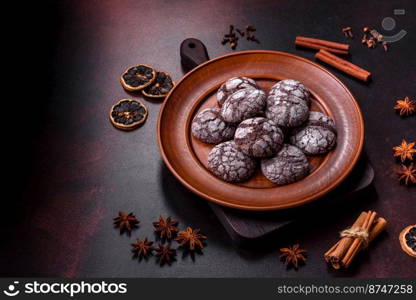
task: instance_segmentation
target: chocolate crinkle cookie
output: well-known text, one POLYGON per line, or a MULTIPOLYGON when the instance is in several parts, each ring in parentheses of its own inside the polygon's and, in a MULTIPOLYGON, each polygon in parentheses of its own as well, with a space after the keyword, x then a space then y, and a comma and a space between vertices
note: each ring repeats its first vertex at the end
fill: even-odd
POLYGON ((238 90, 251 87, 254 88, 259 89, 259 87, 253 79, 245 77, 235 77, 231 78, 221 85, 217 92, 217 101, 220 107, 221 106, 222 106, 225 101, 228 97, 231 94, 238 90))
POLYGON ((302 150, 305 154, 310 155, 322 154, 328 152, 335 146, 336 142, 337 134, 334 122, 331 118, 319 112, 310 112, 308 121, 302 127, 294 129, 291 134, 290 143, 296 146, 302 150))
POLYGON ((193 120, 191 127, 191 131, 193 136, 198 139, 206 143, 215 144, 232 139, 234 135, 236 128, 234 125, 226 123, 219 114, 219 108, 207 108, 198 113, 193 120))
POLYGON ((284 138, 282 130, 272 121, 262 117, 258 117, 254 118, 248 119, 239 124, 235 133, 234 141, 241 151, 250 156, 260 158, 273 156, 282 147, 284 138))
POLYGON ((266 94, 260 89, 250 87, 236 91, 229 96, 223 104, 221 108, 220 114, 225 121, 231 123, 238 123, 246 119, 262 115, 264 114, 264 110, 266 103, 266 94))
POLYGON ((272 182, 277 185, 284 185, 292 183, 298 181, 307 176, 309 172, 309 166, 308 161, 305 155, 301 150, 294 146, 288 144, 284 144, 281 150, 277 153, 275 157, 261 160, 261 169, 265 177, 272 182))
POLYGON ((296 80, 291 79, 287 79, 279 82, 272 86, 270 90, 269 95, 272 94, 280 96, 286 96, 291 95, 296 97, 304 101, 308 106, 310 103, 310 91, 300 82, 296 80))
POLYGON ((285 127, 294 127, 299 126, 306 121, 309 115, 309 105, 304 101, 292 95, 286 95, 282 96, 277 94, 269 94, 267 101, 267 105, 265 114, 267 118, 275 122, 277 125, 285 127))
POLYGON ((250 178, 254 173, 256 166, 256 161, 252 158, 245 154, 240 150, 239 150, 234 141, 228 141, 217 145, 211 150, 208 156, 208 168, 214 175, 227 182, 242 182, 250 178))

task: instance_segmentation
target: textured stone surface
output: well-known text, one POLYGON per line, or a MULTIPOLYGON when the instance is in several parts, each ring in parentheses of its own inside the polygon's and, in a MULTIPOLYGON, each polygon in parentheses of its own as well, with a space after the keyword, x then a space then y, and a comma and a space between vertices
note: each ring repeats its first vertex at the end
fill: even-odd
POLYGON ((207 108, 202 111, 196 115, 192 123, 191 130, 193 136, 198 139, 206 143, 215 144, 228 140, 232 139, 234 135, 236 129, 234 125, 226 123, 219 114, 219 108, 207 108))
POLYGON ((234 140, 239 149, 249 156, 256 157, 269 157, 275 154, 282 147, 284 138, 282 130, 272 121, 262 117, 257 117, 255 118, 247 119, 239 124, 235 133, 234 140))
POLYGON ((279 82, 272 86, 270 90, 269 94, 272 94, 284 96, 291 95, 295 96, 304 101, 308 106, 310 103, 310 91, 300 82, 296 80, 291 79, 287 79, 279 82))
POLYGON ((275 122, 277 125, 287 127, 295 127, 300 125, 306 121, 309 115, 309 106, 302 100, 293 95, 289 95, 269 94, 267 101, 267 106, 265 114, 267 118, 275 122))
POLYGON ((265 177, 272 182, 278 185, 284 185, 292 183, 298 181, 306 176, 309 172, 309 164, 307 159, 305 155, 301 150, 294 146, 285 143, 281 150, 277 153, 275 157, 267 159, 263 159, 261 162, 261 169, 265 177))
POLYGON ((238 149, 234 141, 228 141, 220 144, 214 147, 210 152, 208 158, 208 169, 215 175, 221 179, 228 182, 241 182, 246 180, 251 177, 256 167, 256 163, 254 159, 251 158, 238 149))
POLYGON ((239 90, 238 90, 230 95, 227 99, 223 104, 221 108, 220 114, 226 122, 234 123, 238 123, 246 119, 251 118, 257 116, 263 115, 266 103, 266 94, 262 90, 251 87, 239 90))
POLYGON ((296 146, 302 150, 305 154, 310 155, 321 154, 325 153, 329 151, 335 146, 337 137, 335 125, 333 120, 329 117, 319 112, 314 112, 310 112, 308 121, 302 127, 294 129, 291 134, 290 139, 290 143, 296 146))
POLYGON ((217 92, 217 99, 219 106, 222 106, 225 101, 228 97, 230 95, 236 91, 242 89, 251 87, 255 88, 259 88, 255 81, 253 79, 245 77, 235 77, 231 78, 221 85, 217 92))

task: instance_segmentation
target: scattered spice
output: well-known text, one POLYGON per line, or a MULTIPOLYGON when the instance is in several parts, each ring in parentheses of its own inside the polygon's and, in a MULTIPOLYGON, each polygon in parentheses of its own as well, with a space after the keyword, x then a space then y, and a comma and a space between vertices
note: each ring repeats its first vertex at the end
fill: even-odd
POLYGON ((382 42, 383 40, 383 35, 380 34, 377 30, 373 29, 369 31, 371 32, 370 33, 374 39, 378 42, 382 42))
POLYGON ((245 31, 242 30, 238 28, 235 28, 233 24, 229 26, 229 31, 228 33, 224 35, 223 39, 221 40, 221 44, 224 45, 229 44, 231 48, 231 49, 235 50, 238 44, 239 39, 235 32, 235 31, 242 37, 246 36, 247 41, 253 41, 257 43, 261 42, 251 33, 257 30, 256 29, 253 25, 248 25, 245 27, 245 31))
POLYGON ((369 38, 366 43, 368 48, 375 48, 376 46, 376 42, 374 38, 369 38))
POLYGON ((386 41, 383 41, 382 43, 384 51, 387 52, 388 50, 388 45, 386 41))
POLYGON ((354 37, 352 32, 352 28, 350 27, 346 27, 342 28, 342 30, 345 36, 351 38, 353 38, 354 37))
POLYGON ((172 239, 173 236, 179 231, 177 227, 178 223, 177 221, 172 221, 171 217, 165 218, 161 216, 160 215, 159 220, 160 221, 153 222, 153 226, 155 227, 155 230, 158 234, 161 239, 167 238, 168 239, 172 239))
POLYGON ((156 254, 155 255, 158 259, 158 261, 160 265, 164 265, 166 263, 170 265, 171 265, 172 262, 176 260, 176 250, 170 248, 170 244, 165 245, 161 244, 159 244, 158 248, 155 249, 156 254))
POLYGON ((256 28, 255 27, 251 25, 248 25, 245 27, 247 32, 252 32, 256 31, 256 28))
POLYGON ((368 38, 368 37, 364 32, 364 34, 361 41, 362 44, 367 44, 368 38))
POLYGON ((375 211, 370 211, 366 212, 362 212, 353 224, 352 226, 347 228, 340 233, 340 240, 329 249, 324 255, 324 259, 328 263, 335 269, 348 268, 358 253, 365 248, 386 228, 387 224, 386 219, 379 217, 375 211))
POLYGON ((192 251, 195 250, 199 250, 203 248, 204 246, 202 240, 204 240, 208 238, 200 233, 200 229, 195 229, 195 230, 190 227, 186 227, 186 231, 182 231, 178 233, 178 238, 177 236, 176 240, 182 247, 186 247, 187 249, 192 251))
POLYGON ((397 100, 396 104, 394 107, 395 110, 399 110, 401 116, 404 115, 406 116, 411 115, 416 112, 416 101, 410 100, 410 98, 406 96, 405 99, 401 99, 397 100))
POLYGON ((300 261, 306 262, 306 258, 303 254, 307 252, 305 249, 301 249, 299 245, 300 244, 296 244, 291 247, 287 248, 281 248, 280 251, 281 252, 280 257, 285 259, 285 265, 288 266, 291 264, 296 269, 298 269, 299 263, 300 261))
POLYGON ((151 255, 154 250, 154 249, 152 246, 153 242, 148 240, 147 238, 143 239, 137 239, 136 242, 131 244, 132 248, 133 246, 132 252, 134 253, 134 257, 138 257, 140 261, 142 258, 146 258, 151 255))
POLYGON ((128 216, 125 212, 121 211, 120 211, 118 217, 114 218, 114 222, 115 228, 119 228, 120 230, 120 234, 121 234, 125 231, 126 231, 130 234, 132 229, 136 228, 138 223, 141 222, 132 214, 134 213, 129 213, 128 216))
POLYGON ((400 177, 399 176, 399 181, 404 183, 406 185, 410 184, 408 183, 416 184, 416 168, 414 167, 414 163, 411 163, 409 166, 401 165, 401 169, 398 173, 400 177))
POLYGON ((414 148, 415 144, 415 142, 407 143, 408 142, 404 139, 403 138, 401 145, 393 147, 394 155, 394 157, 400 157, 401 161, 401 162, 405 162, 407 158, 408 159, 411 160, 413 159, 413 155, 416 153, 416 149, 414 148))

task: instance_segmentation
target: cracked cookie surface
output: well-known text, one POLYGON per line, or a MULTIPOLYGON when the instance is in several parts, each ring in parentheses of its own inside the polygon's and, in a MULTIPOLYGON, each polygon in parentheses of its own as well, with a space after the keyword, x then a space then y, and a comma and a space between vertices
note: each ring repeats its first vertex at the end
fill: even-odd
POLYGON ((253 79, 245 77, 234 77, 229 79, 224 83, 221 86, 218 90, 216 95, 219 106, 222 106, 228 97, 230 95, 236 91, 241 89, 248 88, 252 87, 253 88, 259 89, 259 87, 253 79))
POLYGON ((270 90, 269 95, 274 94, 272 95, 281 96, 287 96, 291 95, 296 97, 306 102, 304 103, 308 105, 310 104, 310 91, 300 82, 296 80, 291 79, 287 79, 279 82, 272 86, 270 90))
POLYGON ((261 160, 261 169, 265 177, 272 182, 277 185, 284 185, 296 182, 307 176, 309 172, 309 164, 307 159, 305 155, 301 150, 294 146, 288 144, 284 144, 281 150, 277 153, 275 157, 261 160))
POLYGON ((291 134, 290 143, 296 146, 302 150, 305 154, 310 155, 322 154, 327 152, 333 149, 336 143, 337 134, 334 121, 329 117, 319 112, 310 112, 308 121, 302 127, 294 129, 291 134))
POLYGON ((256 161, 239 150, 234 141, 228 141, 217 145, 211 150, 208 156, 208 168, 214 175, 223 180, 229 182, 243 182, 250 178, 254 173, 256 166, 256 161))
POLYGON ((261 115, 263 115, 266 103, 266 94, 262 90, 251 87, 239 90, 238 90, 230 95, 223 104, 220 111, 220 114, 225 121, 231 123, 238 123, 246 119, 261 115))
POLYGON ((234 125, 226 123, 219 114, 220 109, 216 108, 207 108, 197 114, 193 120, 191 127, 191 131, 193 136, 198 139, 206 143, 215 144, 232 139, 234 135, 236 128, 234 125))
POLYGON ((287 127, 295 127, 300 125, 306 121, 309 115, 309 107, 304 101, 297 97, 292 95, 286 95, 270 94, 267 98, 267 105, 265 114, 267 118, 271 120, 280 126, 287 127))
POLYGON ((282 147, 284 138, 282 130, 272 121, 262 117, 258 117, 245 120, 239 124, 235 133, 234 141, 240 150, 249 156, 261 158, 264 157, 269 157, 275 154, 282 147))

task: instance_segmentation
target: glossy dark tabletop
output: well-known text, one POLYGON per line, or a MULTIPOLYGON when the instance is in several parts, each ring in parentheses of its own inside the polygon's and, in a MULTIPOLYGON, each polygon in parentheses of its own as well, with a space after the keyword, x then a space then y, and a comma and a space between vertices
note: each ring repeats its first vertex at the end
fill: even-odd
POLYGON ((13 45, 19 45, 16 73, 24 71, 25 76, 17 75, 18 83, 30 80, 29 86, 21 85, 12 90, 20 104, 5 113, 14 122, 26 118, 26 126, 18 129, 8 122, 6 142, 10 153, 3 157, 8 166, 4 190, 9 191, 3 201, 0 235, 0 276, 195 277, 317 277, 340 276, 371 277, 411 277, 416 273, 416 260, 401 251, 397 236, 405 226, 416 223, 416 188, 400 185, 394 172, 398 165, 392 156, 392 148, 404 138, 411 141, 416 139, 416 117, 401 118, 392 108, 396 100, 405 96, 416 97, 416 1, 313 1, 308 0, 288 1, 143 1, 63 1, 15 10, 26 21, 24 35, 13 35, 13 45), (168 72, 178 81, 184 74, 180 64, 179 45, 186 38, 193 37, 204 41, 211 59, 233 51, 219 43, 231 23, 241 27, 251 24, 257 27, 256 35, 261 44, 242 40, 237 50, 264 49, 284 51, 314 60, 314 52, 295 48, 294 40, 297 35, 312 36, 341 42, 345 41, 341 27, 352 26, 357 37, 348 41, 351 45, 351 61, 373 72, 373 82, 364 84, 328 67, 355 95, 362 109, 366 127, 365 151, 375 170, 374 184, 369 190, 354 197, 336 211, 324 211, 317 213, 315 222, 298 226, 286 235, 249 248, 236 247, 206 202, 185 189, 170 173, 161 159, 156 140, 156 127, 160 101, 143 100, 149 109, 149 117, 143 127, 131 132, 117 131, 108 120, 108 110, 114 102, 125 97, 136 97, 125 92, 119 82, 120 73, 132 64, 143 63, 168 72), (161 215, 171 216, 180 222, 180 227, 190 226, 200 228, 208 237, 208 245, 201 255, 180 257, 172 266, 159 267, 153 259, 139 263, 131 258, 130 244, 137 237, 154 237, 151 223, 161 215), (389 221, 388 229, 347 271, 335 272, 328 269, 322 258, 323 253, 336 241, 338 232, 352 223, 362 210, 374 209, 389 221), (365 26, 377 28, 384 34, 394 34, 402 29, 408 32, 403 39, 392 44, 387 54, 379 47, 370 51, 360 44, 361 30, 365 26), (298 241, 308 252, 308 262, 297 271, 286 269, 278 257, 278 249, 298 241), (132 236, 121 235, 113 228, 112 220, 119 210, 133 211, 141 222, 138 230, 133 231, 132 236), (383 31, 381 21, 390 16, 396 20, 396 28, 390 32, 383 31), (405 15, 393 16, 393 9, 405 8, 405 15))

